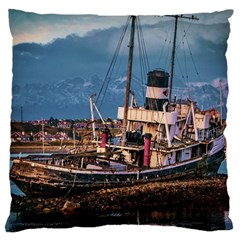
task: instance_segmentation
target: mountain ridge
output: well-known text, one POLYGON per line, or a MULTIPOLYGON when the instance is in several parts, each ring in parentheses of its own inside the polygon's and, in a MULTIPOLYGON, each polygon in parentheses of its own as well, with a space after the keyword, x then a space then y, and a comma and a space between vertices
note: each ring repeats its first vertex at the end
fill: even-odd
MULTIPOLYGON (((20 114, 25 113, 23 117, 27 120, 55 117, 66 118, 90 118, 90 112, 89 97, 93 94, 97 94, 94 100, 100 111, 103 116, 115 118, 117 117, 117 106, 123 106, 124 100, 126 76, 122 75, 117 78, 112 79, 109 83, 107 89, 103 88, 100 96, 98 96, 103 80, 95 74, 94 76, 89 79, 85 79, 81 77, 77 77, 58 80, 51 83, 46 83, 23 84, 24 85, 14 84, 13 87, 12 110, 12 119, 16 120, 20 120, 20 114), (20 108, 22 108, 23 113, 20 113, 20 108)), ((200 86, 197 84, 190 84, 188 89, 185 85, 183 89, 173 89, 173 95, 177 95, 178 98, 186 98, 190 96, 194 101, 197 101, 199 107, 209 108, 214 107, 218 109, 220 105, 219 88, 207 83, 200 86)), ((144 105, 145 101, 145 85, 138 79, 134 77, 131 88, 135 94, 136 101, 139 106, 144 105)), ((226 102, 228 93, 228 88, 227 84, 223 84, 223 102, 226 102)), ((226 106, 223 106, 224 110, 224 115, 226 115, 226 106)))

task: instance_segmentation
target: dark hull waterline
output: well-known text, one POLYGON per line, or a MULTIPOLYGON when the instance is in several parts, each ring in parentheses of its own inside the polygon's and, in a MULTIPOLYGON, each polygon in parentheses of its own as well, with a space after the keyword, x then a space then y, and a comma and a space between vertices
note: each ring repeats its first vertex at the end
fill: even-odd
POLYGON ((220 151, 211 156, 207 156, 200 158, 179 163, 170 166, 166 166, 161 168, 149 169, 138 171, 134 170, 130 171, 107 171, 103 170, 101 171, 81 169, 65 168, 58 166, 59 167, 22 160, 18 160, 14 163, 11 176, 11 179, 26 195, 47 197, 71 195, 76 194, 80 194, 84 192, 103 188, 124 187, 151 182, 160 181, 168 181, 178 179, 202 177, 203 176, 216 174, 219 168, 221 163, 224 159, 224 151, 220 149, 220 151))

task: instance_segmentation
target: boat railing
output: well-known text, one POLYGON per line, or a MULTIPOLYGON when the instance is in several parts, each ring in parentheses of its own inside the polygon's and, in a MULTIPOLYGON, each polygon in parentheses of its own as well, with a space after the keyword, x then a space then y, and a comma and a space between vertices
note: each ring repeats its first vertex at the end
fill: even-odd
POLYGON ((220 136, 222 133, 222 128, 223 127, 219 126, 215 128, 203 129, 198 129, 198 139, 202 141, 207 140, 209 140, 216 137, 220 136))
POLYGON ((101 172, 102 171, 113 171, 111 172, 120 171, 128 171, 130 172, 135 171, 139 171, 139 167, 134 164, 127 163, 123 161, 119 160, 112 160, 108 158, 101 156, 97 156, 99 157, 95 158, 84 157, 80 157, 79 158, 77 154, 71 156, 77 156, 74 158, 69 158, 69 156, 65 156, 57 155, 53 157, 54 156, 40 156, 34 155, 27 158, 21 159, 24 160, 35 161, 36 163, 41 164, 58 167, 64 168, 79 169, 85 169, 97 171, 101 172))

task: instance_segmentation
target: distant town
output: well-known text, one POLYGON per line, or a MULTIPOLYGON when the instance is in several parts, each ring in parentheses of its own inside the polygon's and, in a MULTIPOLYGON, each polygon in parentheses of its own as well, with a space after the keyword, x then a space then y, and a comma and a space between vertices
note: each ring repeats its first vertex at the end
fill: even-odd
MULTIPOLYGON (((90 132, 92 131, 92 124, 93 122, 89 119, 59 119, 51 117, 50 119, 35 120, 31 121, 24 122, 12 121, 11 124, 11 143, 21 143, 40 142, 44 141, 46 143, 55 142, 55 143, 59 142, 62 143, 65 141, 77 140, 81 140, 83 133, 87 131, 90 132)), ((109 118, 105 119, 98 119, 94 121, 96 130, 101 130, 107 127, 111 129, 121 130, 122 120, 116 120, 109 118)))

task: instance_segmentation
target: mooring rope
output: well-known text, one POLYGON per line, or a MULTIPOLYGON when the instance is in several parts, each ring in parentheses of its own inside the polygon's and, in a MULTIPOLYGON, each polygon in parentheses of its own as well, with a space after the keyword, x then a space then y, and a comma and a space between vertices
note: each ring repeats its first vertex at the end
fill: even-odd
POLYGON ((64 199, 68 196, 75 184, 76 180, 77 172, 75 174, 73 183, 71 187, 67 193, 64 197, 63 199, 64 199))

